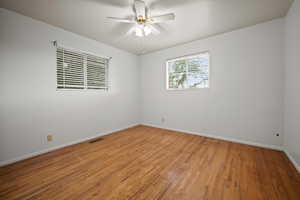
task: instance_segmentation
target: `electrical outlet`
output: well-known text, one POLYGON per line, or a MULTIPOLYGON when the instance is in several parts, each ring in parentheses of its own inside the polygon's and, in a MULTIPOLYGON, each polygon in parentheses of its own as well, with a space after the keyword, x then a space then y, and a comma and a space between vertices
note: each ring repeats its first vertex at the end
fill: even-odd
POLYGON ((275 136, 279 137, 281 135, 278 133, 276 133, 275 136))
POLYGON ((162 123, 166 122, 165 121, 165 117, 162 117, 161 120, 162 123))
POLYGON ((53 136, 51 135, 47 135, 47 140, 48 142, 52 142, 53 140, 53 136))

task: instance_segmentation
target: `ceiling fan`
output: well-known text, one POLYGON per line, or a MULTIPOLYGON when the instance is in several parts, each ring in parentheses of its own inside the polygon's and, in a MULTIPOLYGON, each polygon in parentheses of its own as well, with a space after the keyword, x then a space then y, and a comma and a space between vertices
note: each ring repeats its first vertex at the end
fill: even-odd
POLYGON ((155 24, 173 20, 175 19, 175 14, 173 13, 166 14, 158 16, 150 16, 150 11, 149 7, 147 7, 144 1, 140 0, 135 0, 133 6, 133 10, 135 14, 135 16, 127 18, 109 17, 106 18, 113 20, 117 22, 134 24, 134 26, 128 31, 126 35, 131 35, 129 34, 135 33, 136 36, 140 37, 147 36, 151 34, 157 35, 160 33, 159 29, 155 27, 155 24))

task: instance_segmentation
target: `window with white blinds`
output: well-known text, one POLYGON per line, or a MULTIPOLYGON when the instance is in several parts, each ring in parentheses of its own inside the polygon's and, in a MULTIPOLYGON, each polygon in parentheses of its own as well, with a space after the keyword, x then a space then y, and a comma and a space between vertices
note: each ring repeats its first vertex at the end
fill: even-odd
POLYGON ((108 90, 108 65, 109 59, 93 55, 74 51, 66 49, 61 47, 57 47, 57 89, 99 89, 108 90))

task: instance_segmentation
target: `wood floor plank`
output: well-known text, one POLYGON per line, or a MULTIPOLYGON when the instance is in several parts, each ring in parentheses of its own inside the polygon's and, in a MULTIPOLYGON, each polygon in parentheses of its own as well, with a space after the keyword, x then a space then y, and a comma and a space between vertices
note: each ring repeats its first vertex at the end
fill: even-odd
POLYGON ((0 199, 8 200, 13 199, 63 199, 140 200, 225 200, 296 200, 300 199, 300 175, 282 152, 198 136, 172 131, 144 126, 136 127, 105 136, 97 142, 92 143, 86 142, 61 149, 23 161, 0 168, 0 199))

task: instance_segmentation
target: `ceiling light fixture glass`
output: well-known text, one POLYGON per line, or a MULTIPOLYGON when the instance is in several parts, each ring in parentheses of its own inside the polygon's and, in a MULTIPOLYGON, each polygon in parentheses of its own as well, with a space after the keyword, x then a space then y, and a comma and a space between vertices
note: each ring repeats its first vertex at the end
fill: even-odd
POLYGON ((144 31, 145 36, 149 36, 147 35, 151 34, 151 30, 148 26, 144 25, 143 31, 144 31))
POLYGON ((141 37, 143 37, 144 36, 143 31, 138 25, 135 29, 135 32, 136 36, 141 37))
POLYGON ((136 26, 135 29, 135 34, 138 38, 139 37, 147 36, 153 32, 151 30, 148 26, 144 25, 139 25, 141 26, 136 26))

